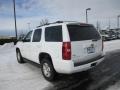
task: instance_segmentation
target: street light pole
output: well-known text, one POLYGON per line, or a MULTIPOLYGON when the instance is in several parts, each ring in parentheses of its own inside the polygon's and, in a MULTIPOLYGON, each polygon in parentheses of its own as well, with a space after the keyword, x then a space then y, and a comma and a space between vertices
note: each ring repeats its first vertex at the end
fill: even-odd
POLYGON ((16 40, 17 38, 17 30, 16 17, 16 13, 15 4, 15 0, 13 0, 13 4, 14 12, 14 20, 15 26, 15 30, 16 40))
POLYGON ((86 11, 86 23, 88 23, 88 11, 92 9, 91 8, 87 8, 86 11))
POLYGON ((119 21, 120 15, 118 15, 117 18, 117 24, 118 30, 120 28, 119 25, 119 21))

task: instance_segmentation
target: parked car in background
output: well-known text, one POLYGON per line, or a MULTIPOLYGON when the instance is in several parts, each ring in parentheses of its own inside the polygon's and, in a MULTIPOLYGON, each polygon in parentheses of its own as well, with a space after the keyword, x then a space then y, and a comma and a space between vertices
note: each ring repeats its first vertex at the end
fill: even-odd
POLYGON ((116 34, 117 34, 117 39, 120 39, 120 32, 118 30, 116 34))
POLYGON ((117 35, 116 31, 114 31, 110 30, 109 32, 109 36, 112 37, 112 41, 113 40, 117 39, 117 35))
POLYGON ((45 78, 46 79, 50 81, 54 79, 56 75, 56 73, 70 74, 79 72, 86 71, 94 67, 104 60, 103 47, 103 42, 101 36, 98 31, 94 28, 94 26, 90 24, 86 24, 77 22, 66 22, 60 21, 42 26, 41 26, 29 32, 22 41, 17 43, 16 47, 16 51, 17 59, 19 63, 24 63, 24 59, 26 59, 30 60, 39 64, 41 64, 41 69, 42 73, 45 78))
POLYGON ((100 33, 102 37, 103 41, 112 40, 114 38, 110 35, 109 31, 105 30, 100 30, 100 33))

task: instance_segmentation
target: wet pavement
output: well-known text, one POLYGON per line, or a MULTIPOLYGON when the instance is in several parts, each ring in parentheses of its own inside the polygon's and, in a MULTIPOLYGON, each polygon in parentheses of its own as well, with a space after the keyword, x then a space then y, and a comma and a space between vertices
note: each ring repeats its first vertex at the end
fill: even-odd
POLYGON ((96 67, 92 69, 88 72, 89 71, 85 72, 79 73, 71 75, 62 75, 58 76, 56 81, 52 82, 53 86, 47 87, 43 89, 48 90, 104 90, 109 86, 113 84, 119 80, 120 80, 120 50, 115 50, 117 51, 110 52, 106 54, 105 59, 103 62, 96 67))

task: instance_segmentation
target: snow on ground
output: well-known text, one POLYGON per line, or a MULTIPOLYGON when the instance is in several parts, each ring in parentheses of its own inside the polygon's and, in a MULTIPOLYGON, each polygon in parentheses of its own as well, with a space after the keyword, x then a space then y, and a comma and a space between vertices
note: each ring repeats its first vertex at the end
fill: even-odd
POLYGON ((9 48, 14 47, 14 43, 6 43, 0 47, 0 49, 5 48, 9 48))
POLYGON ((39 68, 27 63, 25 64, 18 64, 17 59, 16 61, 15 46, 11 43, 9 44, 4 44, 4 45, 0 47, 0 90, 41 90, 51 85, 51 84, 44 79, 41 73, 40 68, 39 68))
POLYGON ((108 41, 104 42, 104 52, 108 52, 113 51, 120 49, 120 40, 115 40, 111 41, 108 41))
MULTIPOLYGON (((37 67, 28 63, 22 64, 18 64, 16 57, 15 51, 15 47, 13 43, 9 43, 5 44, 1 46, 0 47, 0 90, 43 90, 48 88, 49 87, 53 86, 52 83, 49 82, 44 79, 41 73, 40 68, 37 67)), ((113 51, 119 49, 120 49, 120 40, 112 40, 114 41, 110 41, 104 42, 105 46, 104 44, 104 51, 106 52, 113 51)), ((111 86, 108 90, 115 90, 112 88, 117 87, 119 88, 120 86, 118 86, 119 84, 118 82, 118 85, 111 86)), ((120 90, 120 89, 116 89, 116 90, 120 90)))

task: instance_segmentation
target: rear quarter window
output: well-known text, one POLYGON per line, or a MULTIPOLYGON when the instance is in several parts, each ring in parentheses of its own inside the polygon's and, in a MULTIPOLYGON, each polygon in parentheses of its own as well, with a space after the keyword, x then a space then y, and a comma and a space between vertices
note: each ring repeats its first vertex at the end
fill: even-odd
POLYGON ((46 27, 45 30, 45 41, 54 42, 62 42, 62 26, 52 26, 50 27, 46 27))
POLYGON ((97 30, 92 26, 91 25, 89 26, 73 25, 67 25, 68 30, 70 38, 71 41, 75 41, 86 40, 90 40, 94 39, 99 40, 101 37, 97 30))

